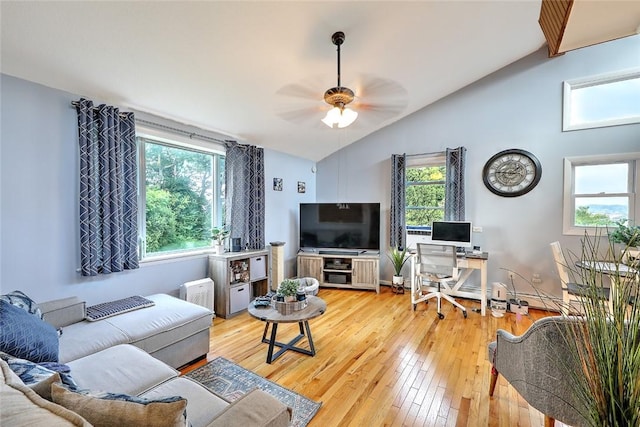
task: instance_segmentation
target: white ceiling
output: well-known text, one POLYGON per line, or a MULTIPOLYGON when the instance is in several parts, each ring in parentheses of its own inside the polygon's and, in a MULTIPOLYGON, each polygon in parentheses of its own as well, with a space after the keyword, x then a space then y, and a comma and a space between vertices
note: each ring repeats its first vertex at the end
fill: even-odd
POLYGON ((234 137, 243 141, 317 161, 347 145, 541 48, 546 43, 538 24, 541 0, 514 1, 434 1, 270 2, 266 1, 200 2, 87 1, 81 2, 1 2, 1 72, 104 102, 145 111, 234 137), (389 114, 364 109, 353 126, 342 130, 331 129, 319 122, 328 106, 322 98, 325 89, 336 85, 336 48, 331 42, 332 32, 343 30, 347 37, 342 49, 342 85, 352 88, 363 103, 406 102, 403 111, 389 114), (395 99, 366 98, 375 89, 361 84, 385 83, 377 89, 394 89, 395 99), (315 99, 290 96, 294 89, 307 88, 315 99), (317 112, 301 117, 290 112, 301 107, 317 112))

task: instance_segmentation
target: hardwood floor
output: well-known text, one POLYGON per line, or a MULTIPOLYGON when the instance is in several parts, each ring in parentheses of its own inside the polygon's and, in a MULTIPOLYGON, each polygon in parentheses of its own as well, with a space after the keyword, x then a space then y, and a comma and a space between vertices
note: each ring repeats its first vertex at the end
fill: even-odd
MULTIPOLYGON (((310 323, 317 354, 312 357, 288 351, 270 365, 266 363, 267 344, 260 343, 264 324, 244 313, 230 319, 215 319, 211 332, 211 350, 207 360, 222 356, 254 372, 323 404, 309 427, 342 426, 544 426, 543 416, 527 404, 501 376, 493 398, 488 397, 490 370, 486 345, 494 339, 497 328, 505 329, 515 334, 522 334, 533 321, 548 314, 534 309, 529 315, 518 318, 512 313, 496 319, 488 312, 486 318, 471 310, 479 307, 479 301, 461 300, 469 312, 467 320, 448 303, 443 302, 444 320, 437 320, 435 302, 419 304, 416 311, 412 310, 409 293, 397 295, 384 285, 379 295, 369 291, 321 289, 319 294, 328 304, 327 312, 310 323)), ((297 324, 280 324, 278 331, 278 339, 285 342, 297 334, 297 324)), ((305 339, 298 345, 307 346, 305 339)))

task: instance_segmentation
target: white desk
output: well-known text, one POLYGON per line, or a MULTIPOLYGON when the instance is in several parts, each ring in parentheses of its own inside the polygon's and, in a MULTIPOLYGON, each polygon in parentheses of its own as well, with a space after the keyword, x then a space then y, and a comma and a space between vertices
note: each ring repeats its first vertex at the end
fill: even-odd
MULTIPOLYGON (((458 268, 462 270, 457 282, 451 287, 442 290, 450 295, 454 296, 479 300, 481 304, 481 315, 486 316, 487 294, 487 271, 488 253, 484 252, 481 254, 459 257, 458 260, 458 268), (475 270, 480 270, 480 293, 476 290, 462 290, 461 288, 475 270)), ((422 301, 419 296, 421 292, 421 284, 416 282, 416 266, 417 254, 413 253, 410 260, 411 270, 411 293, 412 305, 422 301)))

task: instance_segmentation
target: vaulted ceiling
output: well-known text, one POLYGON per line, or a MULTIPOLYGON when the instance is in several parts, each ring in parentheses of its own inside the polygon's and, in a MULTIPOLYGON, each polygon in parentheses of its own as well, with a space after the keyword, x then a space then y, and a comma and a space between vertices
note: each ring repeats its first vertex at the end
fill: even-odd
POLYGON ((206 2, 167 1, 1 2, 2 47, 1 68, 3 73, 120 106, 137 109, 224 134, 232 138, 317 161, 335 151, 541 48, 546 42, 538 23, 541 1, 488 1, 338 2, 328 1, 280 2, 260 1, 206 2), (323 100, 324 90, 336 85, 336 49, 330 38, 335 31, 344 31, 347 37, 342 47, 342 84, 353 89, 361 106, 357 122, 345 129, 330 129, 319 121, 329 107, 323 100))

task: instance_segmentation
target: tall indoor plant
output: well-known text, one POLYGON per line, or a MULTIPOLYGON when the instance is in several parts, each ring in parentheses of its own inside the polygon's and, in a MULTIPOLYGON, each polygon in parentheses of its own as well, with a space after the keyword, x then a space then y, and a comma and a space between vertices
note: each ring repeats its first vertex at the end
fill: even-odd
POLYGON ((567 263, 575 281, 583 285, 583 293, 580 299, 582 312, 572 315, 571 327, 566 338, 576 343, 572 365, 581 367, 575 374, 576 396, 588 410, 584 416, 590 426, 640 426, 640 299, 640 273, 628 274, 622 262, 632 247, 627 244, 621 251, 615 250, 613 239, 603 238, 598 234, 594 237, 586 236, 582 239, 581 255, 567 254, 567 263), (611 262, 611 271, 605 275, 596 269, 584 268, 578 265, 593 265, 596 261, 601 262, 604 258, 611 262), (601 297, 607 283, 606 275, 613 284, 609 301, 601 297), (600 242, 607 242, 606 246, 601 246, 600 242))

